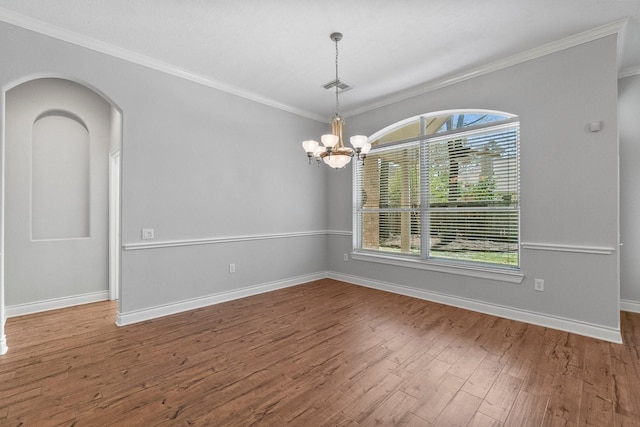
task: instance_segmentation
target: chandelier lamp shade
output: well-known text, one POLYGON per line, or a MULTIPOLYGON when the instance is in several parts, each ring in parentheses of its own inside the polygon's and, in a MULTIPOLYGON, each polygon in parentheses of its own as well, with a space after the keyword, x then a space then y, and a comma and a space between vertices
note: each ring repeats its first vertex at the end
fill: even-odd
POLYGON ((350 162, 352 157, 356 156, 358 160, 364 161, 365 158, 371 147, 367 137, 363 135, 355 135, 350 138, 350 142, 353 148, 345 147, 343 141, 343 128, 344 122, 339 113, 339 86, 341 86, 338 73, 338 43, 342 38, 342 34, 338 32, 330 34, 330 39, 335 42, 335 49, 336 53, 335 62, 335 81, 331 84, 335 86, 335 93, 336 107, 335 114, 331 122, 331 134, 326 134, 321 136, 321 144, 314 140, 306 140, 301 143, 311 164, 311 159, 315 159, 318 164, 322 161, 329 166, 333 168, 343 168, 350 162))

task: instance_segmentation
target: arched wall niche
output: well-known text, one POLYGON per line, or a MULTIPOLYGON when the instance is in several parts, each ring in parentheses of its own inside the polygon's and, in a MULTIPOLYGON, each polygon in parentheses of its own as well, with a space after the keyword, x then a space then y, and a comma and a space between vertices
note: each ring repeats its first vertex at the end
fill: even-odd
MULTIPOLYGON (((122 130, 122 114, 120 108, 102 91, 85 82, 67 76, 38 74, 22 77, 5 86, 2 92, 2 126, 1 145, 3 156, 1 165, 0 246, 0 355, 8 350, 5 327, 7 317, 106 299, 117 299, 119 294, 120 232, 120 189, 122 130), (95 97, 97 104, 103 104, 100 108, 101 132, 97 131, 95 114, 86 111, 63 96, 65 102, 51 103, 51 95, 30 118, 29 131, 37 139, 30 141, 30 148, 35 147, 29 161, 30 180, 37 180, 51 183, 51 173, 38 177, 37 165, 51 158, 60 166, 57 171, 67 173, 67 183, 78 183, 83 175, 91 176, 91 185, 98 174, 105 188, 104 203, 98 208, 102 213, 101 219, 78 221, 83 227, 79 230, 67 230, 60 236, 34 229, 34 221, 38 226, 44 223, 36 217, 49 211, 64 194, 60 187, 56 196, 44 186, 29 192, 30 204, 29 244, 41 246, 35 250, 41 256, 45 246, 58 242, 64 246, 72 247, 103 233, 107 242, 100 256, 106 265, 98 269, 106 279, 98 286, 87 290, 69 280, 66 288, 57 294, 46 287, 33 289, 18 296, 13 293, 7 299, 7 280, 12 268, 25 263, 24 259, 12 257, 16 250, 15 246, 7 245, 10 232, 7 228, 15 207, 10 194, 11 179, 7 176, 11 171, 12 140, 11 128, 15 118, 13 94, 30 85, 42 85, 51 82, 66 88, 66 95, 75 92, 95 97), (66 132, 76 135, 68 147, 47 144, 44 137, 38 142, 38 135, 45 136, 53 129, 67 128, 66 132), (71 174, 67 172, 63 155, 65 151, 88 161, 78 162, 71 174), (50 194, 46 199, 39 215, 37 199, 44 194, 50 194), (100 138, 99 144, 89 145, 92 138, 100 138), (89 300, 77 297, 81 295, 90 295, 89 300), (74 145, 82 147, 79 154, 74 145)), ((96 207, 86 207, 86 202, 96 198, 90 190, 90 195, 82 202, 84 213, 92 214, 96 207)), ((53 256, 51 263, 58 265, 68 261, 53 256)), ((41 269, 45 270, 52 265, 40 265, 41 269)), ((93 263, 87 262, 88 269, 94 268, 93 263)), ((86 193, 86 189, 79 188, 80 193, 86 193)), ((80 259, 77 264, 85 264, 80 259)))
POLYGON ((51 110, 39 115, 32 125, 31 144, 31 241, 55 239, 90 238, 91 178, 91 136, 85 123, 74 113, 64 110, 51 110))

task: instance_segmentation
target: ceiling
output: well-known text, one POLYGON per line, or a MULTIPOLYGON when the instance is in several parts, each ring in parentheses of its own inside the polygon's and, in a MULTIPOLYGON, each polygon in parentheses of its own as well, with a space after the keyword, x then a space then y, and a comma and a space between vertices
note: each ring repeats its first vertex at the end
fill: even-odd
POLYGON ((611 32, 620 33, 618 68, 620 73, 640 73, 640 0, 455 0, 95 0, 0 0, 0 20, 182 76, 317 120, 329 120, 335 111, 335 93, 321 87, 335 78, 335 47, 328 34, 338 31, 345 35, 339 46, 340 79, 354 88, 340 95, 341 112, 346 116, 490 69, 511 64, 566 45, 578 44, 611 32))

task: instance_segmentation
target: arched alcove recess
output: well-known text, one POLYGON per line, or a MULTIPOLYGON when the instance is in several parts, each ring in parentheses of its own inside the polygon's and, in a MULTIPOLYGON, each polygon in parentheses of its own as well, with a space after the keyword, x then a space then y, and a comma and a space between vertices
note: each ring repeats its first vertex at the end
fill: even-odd
POLYGON ((8 317, 102 300, 117 298, 119 285, 120 161, 122 130, 122 114, 104 95, 88 86, 68 79, 44 77, 20 81, 4 91, 4 119, 2 179, 2 255, 0 284, 0 355, 8 350, 4 327, 8 317))

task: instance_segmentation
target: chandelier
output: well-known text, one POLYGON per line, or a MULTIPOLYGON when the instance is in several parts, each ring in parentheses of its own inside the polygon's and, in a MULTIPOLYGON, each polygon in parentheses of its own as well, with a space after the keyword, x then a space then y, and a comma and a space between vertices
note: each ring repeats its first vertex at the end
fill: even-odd
POLYGON ((350 142, 353 148, 345 147, 343 141, 343 126, 344 122, 339 113, 339 98, 338 89, 341 84, 338 74, 338 43, 342 38, 342 34, 338 32, 330 34, 330 39, 334 41, 336 54, 335 59, 335 81, 331 83, 335 85, 335 93, 336 107, 335 114, 331 122, 331 134, 326 134, 321 136, 322 145, 313 140, 307 140, 302 142, 302 146, 307 154, 310 164, 313 157, 319 164, 321 160, 329 166, 336 169, 346 166, 354 155, 360 160, 364 160, 371 147, 367 137, 363 135, 355 135, 350 138, 350 142))

